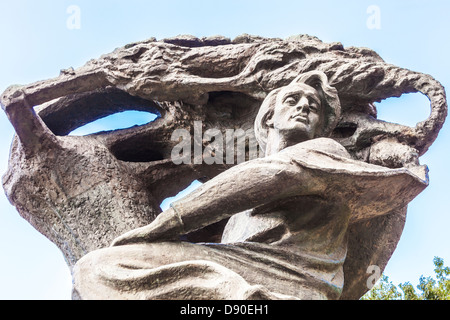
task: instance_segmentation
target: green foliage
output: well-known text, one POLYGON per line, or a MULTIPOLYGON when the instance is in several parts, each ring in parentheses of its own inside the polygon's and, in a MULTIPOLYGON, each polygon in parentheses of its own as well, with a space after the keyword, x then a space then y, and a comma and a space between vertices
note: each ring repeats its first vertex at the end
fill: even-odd
POLYGON ((375 286, 360 299, 363 300, 450 300, 450 267, 444 267, 444 262, 442 258, 436 257, 432 260, 435 266, 435 278, 421 276, 417 285, 418 293, 410 282, 399 284, 400 290, 391 282, 387 276, 383 275, 375 286))
POLYGON ((365 300, 400 300, 402 296, 395 285, 389 281, 388 276, 382 275, 380 279, 376 285, 360 299, 365 300))

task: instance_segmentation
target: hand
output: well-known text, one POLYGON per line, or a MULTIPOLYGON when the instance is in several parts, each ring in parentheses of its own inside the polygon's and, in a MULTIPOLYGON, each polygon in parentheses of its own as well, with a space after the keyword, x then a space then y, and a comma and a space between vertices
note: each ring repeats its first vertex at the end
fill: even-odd
POLYGON ((408 145, 400 143, 394 138, 385 138, 385 139, 378 141, 371 146, 369 158, 369 162, 373 164, 384 166, 390 168, 411 167, 415 167, 419 166, 419 155, 417 150, 408 145))
POLYGON ((162 241, 169 241, 179 239, 179 237, 182 233, 183 228, 180 224, 180 220, 176 216, 174 211, 171 208, 166 211, 162 212, 152 223, 146 226, 132 230, 114 239, 111 246, 117 246, 135 243, 162 241))
POLYGON ((112 246, 118 246, 135 243, 146 242, 151 242, 152 238, 156 238, 156 235, 152 233, 152 224, 146 226, 132 230, 114 239, 111 245, 112 246))

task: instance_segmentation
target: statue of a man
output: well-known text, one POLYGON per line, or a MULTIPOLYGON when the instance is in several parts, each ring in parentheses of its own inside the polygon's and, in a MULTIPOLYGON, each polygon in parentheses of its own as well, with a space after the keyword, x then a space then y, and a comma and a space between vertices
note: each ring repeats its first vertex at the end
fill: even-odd
POLYGON ((265 157, 239 164, 208 181, 189 195, 175 202, 149 225, 129 232, 116 239, 111 247, 91 252, 78 261, 74 269, 74 298, 86 299, 338 299, 343 289, 344 279, 343 265, 346 258, 348 225, 354 222, 385 214, 410 202, 428 184, 426 172, 412 162, 413 171, 406 168, 392 169, 353 160, 343 146, 328 137, 339 119, 340 105, 337 91, 329 85, 325 73, 313 71, 299 76, 288 85, 271 92, 261 106, 255 122, 255 132, 265 157), (230 217, 220 243, 188 243, 179 240, 181 236, 215 223, 230 217))

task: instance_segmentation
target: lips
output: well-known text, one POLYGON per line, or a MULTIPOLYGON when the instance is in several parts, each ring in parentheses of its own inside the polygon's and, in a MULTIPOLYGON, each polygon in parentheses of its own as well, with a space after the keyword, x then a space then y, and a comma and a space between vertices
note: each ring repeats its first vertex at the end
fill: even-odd
POLYGON ((310 123, 309 122, 308 118, 298 114, 291 116, 291 119, 294 119, 295 121, 302 122, 306 124, 310 123))

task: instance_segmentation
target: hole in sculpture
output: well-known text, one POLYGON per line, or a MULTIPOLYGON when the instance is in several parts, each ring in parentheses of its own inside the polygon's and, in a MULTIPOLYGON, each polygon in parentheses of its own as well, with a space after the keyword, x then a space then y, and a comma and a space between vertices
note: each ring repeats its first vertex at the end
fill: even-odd
POLYGON ((142 145, 142 143, 137 144, 132 141, 126 141, 126 140, 122 143, 114 145, 109 148, 111 153, 119 160, 127 162, 150 162, 162 160, 164 159, 163 155, 158 148, 151 145, 142 145))
MULTIPOLYGON (((182 241, 197 243, 201 242, 218 243, 221 241, 222 234, 228 219, 224 219, 224 220, 217 222, 206 227, 180 237, 181 242, 182 241)), ((176 196, 167 198, 162 202, 160 206, 163 211, 168 209, 171 203, 180 199, 187 195, 202 185, 201 181, 194 180, 188 187, 178 193, 176 196)))
POLYGON ((384 121, 396 123, 412 127, 415 127, 417 123, 426 120, 430 114, 430 102, 426 95, 419 93, 411 93, 409 94, 404 94, 397 98, 395 97, 384 100, 380 103, 375 103, 378 113, 377 118, 384 121))
POLYGON ((357 125, 353 123, 342 123, 338 125, 333 132, 332 136, 335 138, 347 138, 351 137, 355 133, 357 129, 357 125))
POLYGON ((119 112, 99 119, 82 126, 72 131, 69 135, 72 136, 82 136, 97 133, 104 131, 109 131, 130 128, 136 126, 147 124, 155 120, 159 115, 150 112, 129 110, 127 111, 119 112))

